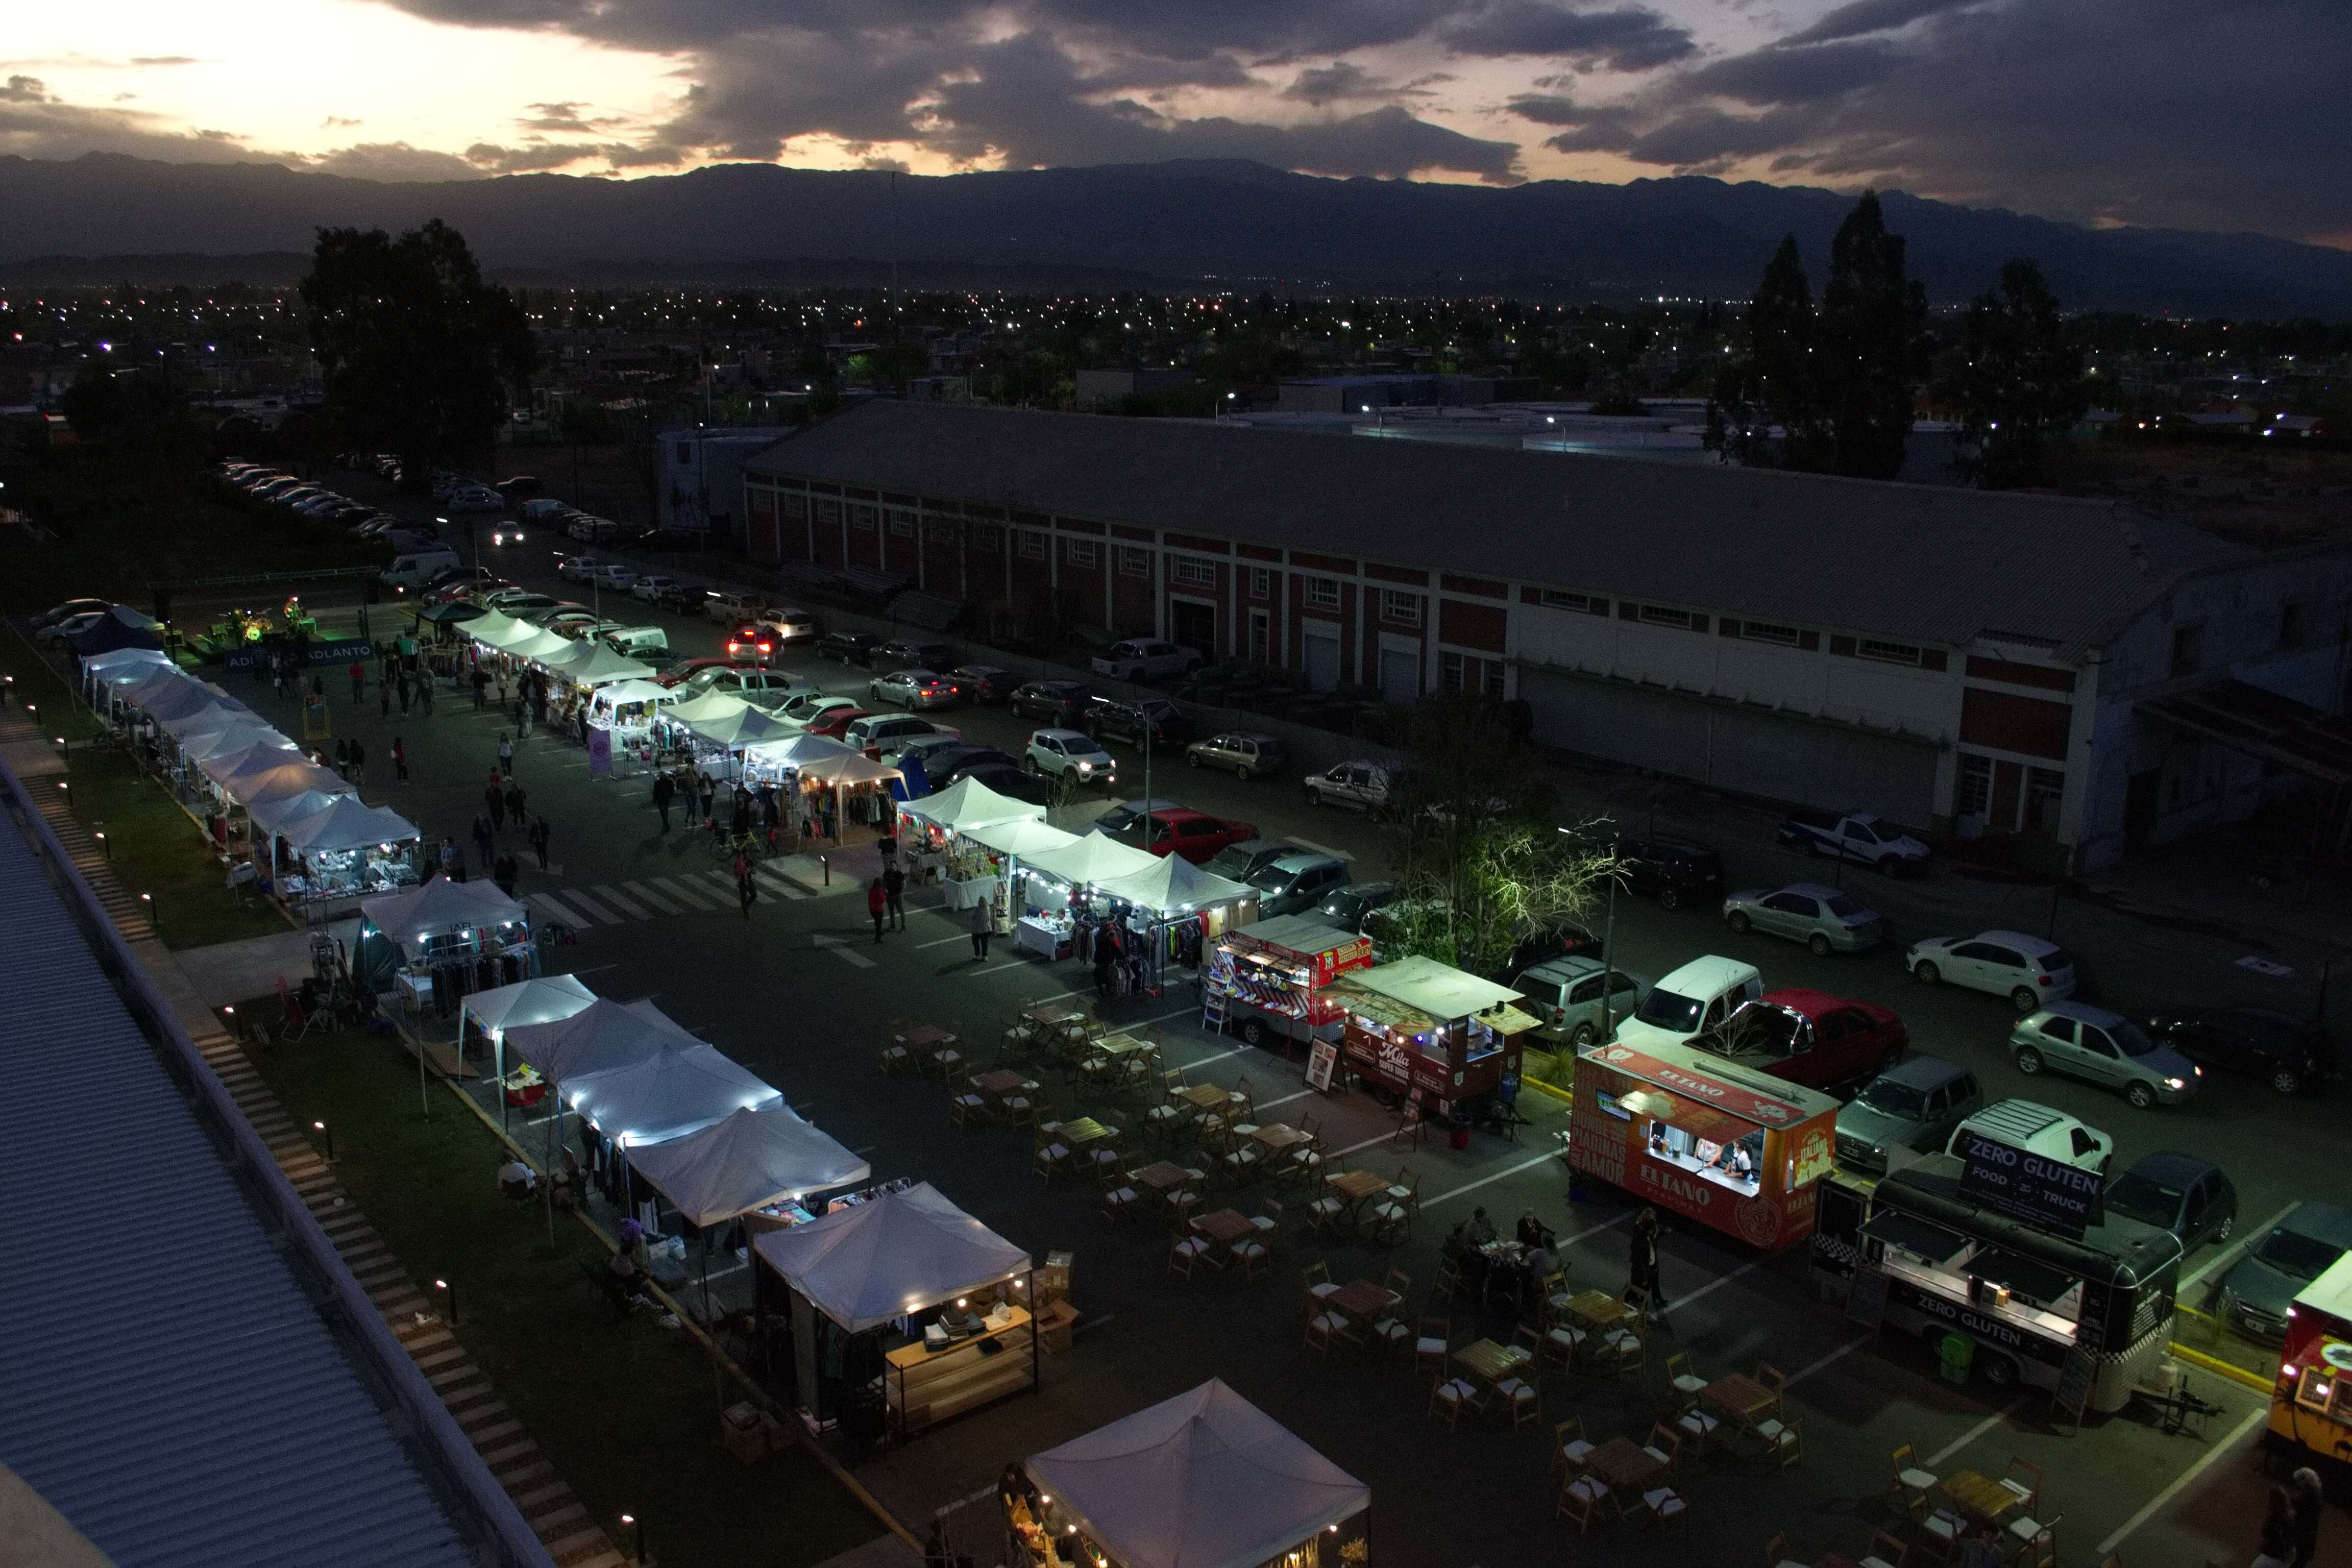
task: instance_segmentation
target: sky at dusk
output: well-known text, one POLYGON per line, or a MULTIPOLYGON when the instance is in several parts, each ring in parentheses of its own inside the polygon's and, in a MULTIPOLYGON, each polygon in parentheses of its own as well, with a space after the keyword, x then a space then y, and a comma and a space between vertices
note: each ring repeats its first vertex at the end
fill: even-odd
POLYGON ((0 153, 54 159, 102 150, 179 161, 262 160, 381 179, 448 179, 541 170, 630 177, 735 159, 927 173, 1231 156, 1316 174, 1510 184, 1542 177, 1618 180, 1685 172, 1852 189, 1866 184, 2084 222, 2251 231, 2352 247, 2352 148, 2343 103, 2352 71, 2351 0, 106 0, 105 5, 15 6, 0 37, 0 153))

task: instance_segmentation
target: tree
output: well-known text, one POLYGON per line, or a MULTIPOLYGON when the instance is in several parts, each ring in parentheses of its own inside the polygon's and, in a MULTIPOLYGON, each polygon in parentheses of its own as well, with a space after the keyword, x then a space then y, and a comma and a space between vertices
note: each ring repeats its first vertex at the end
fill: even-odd
POLYGON ((1976 298, 1969 307, 1949 395, 1959 410, 1964 437, 1958 466, 1984 489, 2005 489, 2049 483, 2050 443, 2078 421, 2088 403, 2082 353, 2064 330, 2057 300, 2050 292, 2035 260, 2017 258, 2004 264, 1998 287, 1976 298))
POLYGON ((1816 313, 1796 239, 1787 235, 1770 260, 1740 324, 1739 351, 1717 377, 1714 399, 1723 429, 1714 444, 1732 460, 1748 464, 1774 457, 1782 467, 1812 470, 1827 465, 1832 443, 1816 358, 1816 313), (1769 447, 1767 426, 1777 425, 1781 432, 1777 448, 1769 447))
POLYGON ((1866 191, 1833 237, 1830 274, 1822 297, 1816 353, 1830 425, 1832 471, 1852 477, 1890 479, 1900 472, 1912 421, 1914 389, 1923 365, 1927 330, 1924 285, 1907 278, 1905 238, 1887 230, 1876 193, 1866 191))
POLYGON ((359 446, 399 453, 408 485, 422 488, 435 465, 475 462, 486 457, 509 408, 509 393, 525 389, 537 353, 528 318, 506 289, 485 282, 476 259, 458 231, 436 219, 394 239, 381 230, 322 229, 300 294, 309 310, 311 340, 325 374, 329 416, 341 437, 359 446))
POLYGON ((121 368, 102 358, 85 364, 59 399, 60 409, 78 441, 90 449, 101 498, 111 497, 117 479, 127 479, 158 500, 173 492, 202 460, 204 441, 184 401, 171 389, 164 369, 121 368))
POLYGON ((1465 694, 1423 698, 1405 720, 1405 737, 1412 762, 1390 819, 1404 841, 1399 874, 1400 897, 1381 912, 1383 951, 1421 953, 1475 973, 1492 973, 1505 967, 1519 942, 1568 923, 1587 921, 1615 865, 1613 852, 1593 849, 1590 834, 1559 831, 1549 820, 1549 795, 1503 707, 1465 694))

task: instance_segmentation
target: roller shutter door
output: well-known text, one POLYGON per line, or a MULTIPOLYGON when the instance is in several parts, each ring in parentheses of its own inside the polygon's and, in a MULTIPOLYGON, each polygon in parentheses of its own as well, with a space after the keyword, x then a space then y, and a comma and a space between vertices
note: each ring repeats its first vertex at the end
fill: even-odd
POLYGON ((1518 694, 1529 703, 1533 715, 1532 736, 1541 743, 1682 777, 1704 778, 1706 765, 1706 719, 1703 706, 1628 685, 1578 679, 1533 668, 1522 668, 1518 694))

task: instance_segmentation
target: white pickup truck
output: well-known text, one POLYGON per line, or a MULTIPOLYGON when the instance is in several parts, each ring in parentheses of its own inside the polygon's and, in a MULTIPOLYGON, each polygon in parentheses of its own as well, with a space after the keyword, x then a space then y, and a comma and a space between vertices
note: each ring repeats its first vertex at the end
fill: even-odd
POLYGON ((1129 682, 1187 674, 1203 662, 1199 651, 1158 639, 1138 638, 1120 641, 1091 659, 1091 669, 1097 674, 1129 682))
POLYGON ((1785 819, 1776 833, 1780 843, 1820 856, 1860 862, 1890 876, 1922 869, 1932 855, 1928 847, 1868 812, 1838 813, 1799 809, 1785 819))

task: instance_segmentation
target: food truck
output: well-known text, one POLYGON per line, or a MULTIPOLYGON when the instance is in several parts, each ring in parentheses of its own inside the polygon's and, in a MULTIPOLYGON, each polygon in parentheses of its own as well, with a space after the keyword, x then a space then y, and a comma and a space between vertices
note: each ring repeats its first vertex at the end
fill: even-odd
POLYGON ((1673 1042, 1652 1041, 1640 1047, 1604 1043, 1577 1055, 1567 1157, 1571 1166, 1656 1205, 1768 1250, 1791 1244, 1812 1232, 1817 1184, 1832 1169, 1836 1100, 1673 1042))
POLYGON ((1294 914, 1257 921, 1228 931, 1212 949, 1204 984, 1204 1026, 1214 1032, 1233 1021, 1245 1043, 1256 1047, 1276 1037, 1297 1042, 1338 1041, 1344 1024, 1345 1011, 1326 991, 1338 976, 1372 964, 1371 939, 1343 931, 1311 915, 1294 914))
POLYGON ((2352 1254, 2347 1254, 2298 1292, 2290 1310, 2268 1420, 2268 1429, 2273 1442, 2352 1466, 2352 1254))
POLYGON ((2021 1201, 2012 1167, 2006 1190, 1971 1182, 1969 1163, 1956 1154, 1935 1154, 1871 1184, 1842 1172, 1822 1184, 1810 1262, 1818 1289, 1858 1319, 1917 1334, 1935 1347, 1955 1332, 1972 1342, 1969 1371, 1998 1387, 2019 1383, 2059 1393, 2063 1402, 2105 1414, 2121 1409, 2142 1384, 2155 1384, 2171 1336, 2181 1250, 2169 1232, 2103 1210, 2062 1218, 2066 1205, 2021 1201))
POLYGON ((1459 1104, 1489 1096, 1507 1107, 1519 1092, 1523 1037, 1539 1026, 1537 1018, 1517 1007, 1517 993, 1422 955, 1349 973, 1331 984, 1328 995, 1344 1013, 1341 1051, 1347 1068, 1380 1095, 1415 1103, 1427 1117, 1450 1117, 1459 1104))

